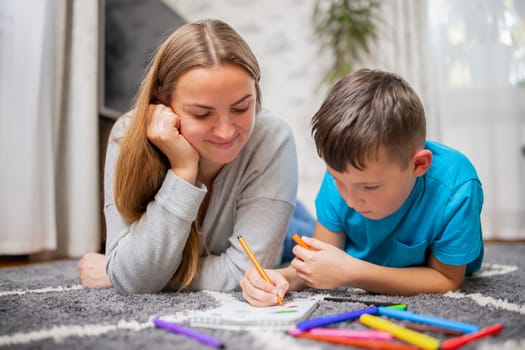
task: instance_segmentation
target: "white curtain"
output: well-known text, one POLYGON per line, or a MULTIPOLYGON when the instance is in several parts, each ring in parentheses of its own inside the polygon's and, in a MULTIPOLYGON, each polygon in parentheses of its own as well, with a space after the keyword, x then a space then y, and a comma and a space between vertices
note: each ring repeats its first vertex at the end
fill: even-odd
POLYGON ((429 77, 432 88, 430 96, 432 103, 431 116, 440 120, 441 141, 463 151, 475 165, 483 185, 485 197, 482 221, 485 238, 510 240, 525 238, 525 155, 521 152, 525 142, 525 86, 520 86, 525 80, 525 5, 524 1, 482 0, 475 1, 431 0, 428 7, 429 21, 430 64, 429 77))
POLYGON ((408 80, 422 98, 426 108, 430 138, 452 146, 467 155, 476 167, 484 188, 485 200, 482 216, 484 238, 510 240, 525 239, 525 156, 522 150, 525 143, 525 1, 488 0, 466 1, 444 0, 384 0, 382 4, 380 37, 374 49, 373 62, 377 67, 395 71, 408 80))
MULTIPOLYGON (((429 82, 427 74, 429 64, 427 48, 428 38, 428 25, 427 12, 428 2, 424 0, 383 0, 380 4, 380 11, 377 16, 378 32, 378 40, 372 44, 371 54, 368 61, 361 63, 367 67, 372 66, 397 73, 408 81, 423 101, 424 105, 428 107, 429 99, 429 82)), ((435 139, 439 138, 439 125, 436 120, 427 115, 428 131, 429 138, 435 139)))
POLYGON ((97 112, 98 22, 98 2, 77 0, 1 0, 0 5, 0 241, 0 255, 10 255, 46 253, 61 257, 75 257, 98 248, 100 238, 98 198, 98 116, 97 112))

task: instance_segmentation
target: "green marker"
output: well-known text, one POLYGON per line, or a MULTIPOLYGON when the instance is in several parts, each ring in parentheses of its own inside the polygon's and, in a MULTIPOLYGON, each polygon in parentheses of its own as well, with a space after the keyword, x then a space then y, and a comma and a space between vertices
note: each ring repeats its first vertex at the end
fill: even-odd
POLYGON ((285 310, 280 310, 273 313, 281 314, 292 313, 298 312, 296 311, 298 310, 289 309, 285 310))
POLYGON ((407 310, 407 305, 405 304, 395 304, 397 305, 391 305, 386 307, 390 309, 401 310, 407 310))

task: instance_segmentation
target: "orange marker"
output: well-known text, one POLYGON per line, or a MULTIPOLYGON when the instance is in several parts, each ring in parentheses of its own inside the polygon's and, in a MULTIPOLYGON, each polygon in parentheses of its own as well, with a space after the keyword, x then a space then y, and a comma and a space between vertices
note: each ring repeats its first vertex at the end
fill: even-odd
MULTIPOLYGON (((241 235, 238 235, 237 238, 239 242, 243 248, 248 257, 251 261, 261 276, 263 278, 269 283, 275 286, 260 263, 247 244, 241 235)), ((277 300, 279 305, 283 306, 283 301, 281 296, 277 295, 277 300)))
POLYGON ((304 248, 309 250, 311 249, 301 238, 296 232, 292 237, 293 240, 300 246, 304 248))

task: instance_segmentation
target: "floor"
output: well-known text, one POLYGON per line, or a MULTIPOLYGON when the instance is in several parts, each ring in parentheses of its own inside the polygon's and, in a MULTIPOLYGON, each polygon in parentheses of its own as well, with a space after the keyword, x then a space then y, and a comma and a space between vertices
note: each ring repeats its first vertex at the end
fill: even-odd
POLYGON ((30 264, 35 262, 31 261, 29 255, 17 255, 15 256, 0 256, 0 268, 10 267, 15 266, 20 266, 30 264))
POLYGON ((57 260, 62 260, 60 259, 54 258, 52 252, 46 252, 42 253, 27 255, 0 255, 0 269, 3 268, 10 267, 21 266, 46 262, 57 260))

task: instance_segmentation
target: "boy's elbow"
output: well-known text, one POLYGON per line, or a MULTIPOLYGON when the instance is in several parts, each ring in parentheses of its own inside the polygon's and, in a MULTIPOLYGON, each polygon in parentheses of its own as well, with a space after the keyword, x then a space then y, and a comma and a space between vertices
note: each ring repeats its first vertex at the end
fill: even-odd
POLYGON ((464 280, 464 276, 460 277, 454 278, 451 279, 447 278, 445 283, 443 283, 440 287, 438 292, 442 294, 445 294, 449 292, 455 291, 461 288, 463 284, 464 280))
POLYGON ((466 265, 461 265, 457 266, 446 264, 441 262, 432 255, 430 255, 428 262, 428 267, 429 267, 437 272, 435 281, 440 281, 436 287, 436 292, 445 294, 445 293, 456 290, 462 287, 465 277, 466 265))
POLYGON ((451 282, 451 289, 450 287, 449 291, 454 291, 459 289, 463 286, 464 280, 464 276, 460 278, 451 282))

